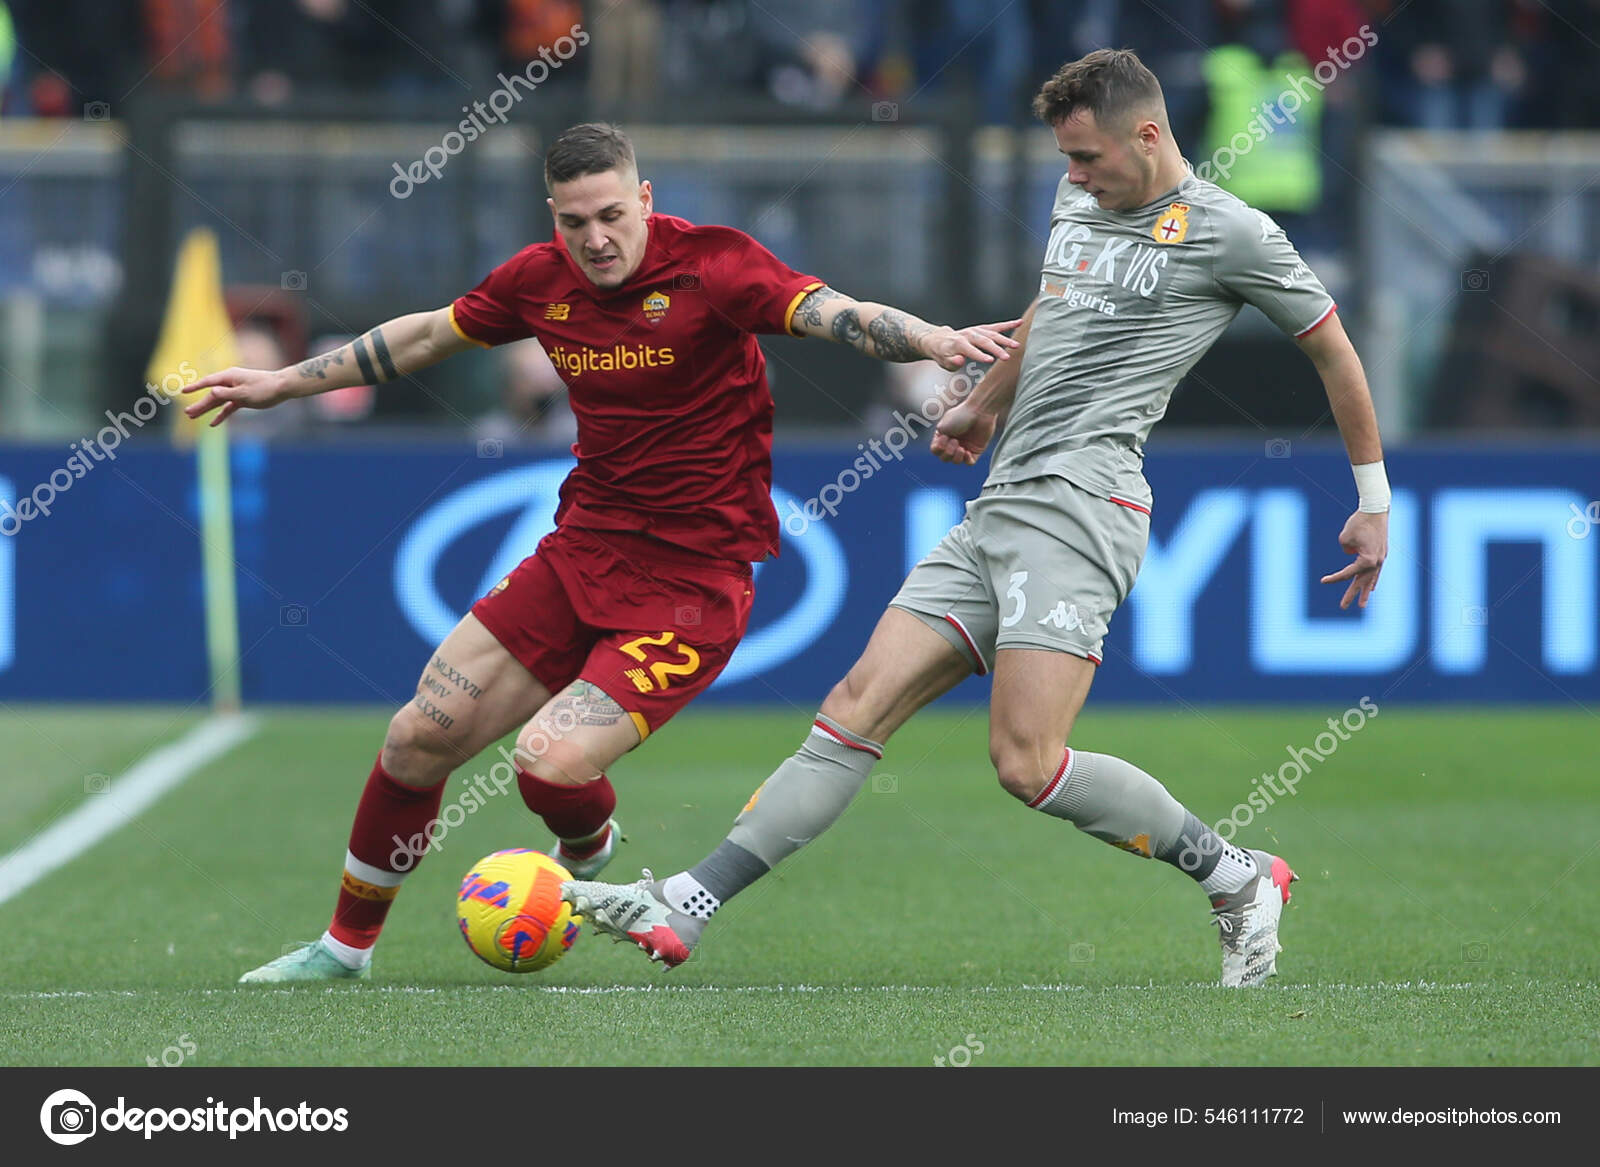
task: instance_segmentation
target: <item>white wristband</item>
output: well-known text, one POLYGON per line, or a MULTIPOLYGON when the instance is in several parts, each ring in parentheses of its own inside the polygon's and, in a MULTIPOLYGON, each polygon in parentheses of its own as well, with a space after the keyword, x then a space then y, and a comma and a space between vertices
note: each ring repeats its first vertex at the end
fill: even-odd
POLYGON ((1384 513, 1390 510, 1391 494, 1384 465, 1381 460, 1377 462, 1351 466, 1358 492, 1358 510, 1367 513, 1384 513))

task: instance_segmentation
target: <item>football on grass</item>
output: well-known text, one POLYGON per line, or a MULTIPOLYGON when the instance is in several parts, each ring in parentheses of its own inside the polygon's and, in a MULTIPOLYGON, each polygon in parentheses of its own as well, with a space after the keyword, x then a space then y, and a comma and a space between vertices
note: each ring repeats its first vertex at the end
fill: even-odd
POLYGON ((473 865, 461 884, 457 905, 459 929, 468 947, 485 962, 506 972, 529 972, 547 968, 568 951, 579 935, 582 920, 562 898, 560 885, 573 876, 546 854, 532 849, 512 849, 494 852, 473 865))

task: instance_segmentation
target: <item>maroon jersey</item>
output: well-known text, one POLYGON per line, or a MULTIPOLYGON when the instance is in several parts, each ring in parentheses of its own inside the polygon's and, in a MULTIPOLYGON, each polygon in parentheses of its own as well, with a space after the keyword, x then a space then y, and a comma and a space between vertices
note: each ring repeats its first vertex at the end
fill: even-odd
POLYGON ((777 552, 779 523, 770 498, 773 405, 756 333, 788 333, 799 301, 823 282, 792 270, 742 231, 653 214, 643 260, 629 282, 614 291, 599 290, 575 265, 561 239, 526 247, 452 304, 452 320, 462 337, 486 347, 536 336, 566 383, 579 434, 573 448, 579 462, 562 486, 555 521, 576 526, 642 532, 695 551, 727 560, 757 561, 777 552))

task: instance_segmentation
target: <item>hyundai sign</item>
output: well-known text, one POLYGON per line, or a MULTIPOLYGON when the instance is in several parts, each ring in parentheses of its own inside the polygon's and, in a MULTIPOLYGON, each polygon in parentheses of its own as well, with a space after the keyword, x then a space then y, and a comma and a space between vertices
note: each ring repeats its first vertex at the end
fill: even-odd
MULTIPOLYGON (((1597 556, 1600 545, 1600 451, 1391 450, 1390 556, 1368 609, 1338 609, 1342 586, 1316 582, 1348 561, 1336 538, 1355 501, 1347 462, 1339 450, 1156 446, 1146 467, 1155 495, 1150 543, 1133 596, 1112 621, 1095 687, 1096 700, 1234 702, 1346 700, 1355 689, 1389 701, 1589 701, 1600 697, 1597 556)), ((250 701, 398 703, 409 698, 430 650, 471 605, 550 530, 558 487, 572 459, 552 451, 480 459, 471 447, 240 445, 232 452, 244 694, 250 701)), ((206 693, 196 491, 191 458, 166 449, 129 447, 0 533, 0 697, 10 700, 196 701, 206 693)), ((785 527, 783 555, 757 567, 755 616, 741 648, 703 702, 786 702, 812 708, 853 661, 909 568, 955 523, 983 480, 981 470, 949 467, 915 450, 868 475, 852 472, 857 445, 778 450, 774 498, 785 527)), ((59 447, 0 447, 0 496, 7 516, 64 462, 59 447)), ((983 700, 988 682, 972 679, 947 700, 983 700)))

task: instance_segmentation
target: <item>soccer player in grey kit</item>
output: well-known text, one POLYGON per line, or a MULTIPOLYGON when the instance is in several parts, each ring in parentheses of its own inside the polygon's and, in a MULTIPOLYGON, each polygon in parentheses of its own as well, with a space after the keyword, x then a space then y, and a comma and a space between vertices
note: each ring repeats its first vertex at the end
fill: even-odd
POLYGON ((1321 378, 1353 467, 1359 503, 1338 537, 1354 560, 1322 581, 1348 584, 1340 606, 1366 605, 1386 557, 1389 497, 1377 424, 1363 370, 1327 292, 1272 219, 1191 172, 1172 136, 1159 82, 1130 50, 1100 50, 1065 66, 1040 89, 1033 110, 1051 129, 1069 165, 1056 196, 1038 296, 1017 332, 1025 359, 996 364, 936 428, 931 450, 946 462, 974 464, 1005 419, 986 483, 960 523, 912 572, 882 617, 861 657, 827 697, 803 745, 764 782, 717 849, 688 871, 631 885, 573 882, 567 894, 598 914, 666 924, 679 942, 640 946, 667 966, 684 961, 716 909, 833 823, 858 793, 889 736, 915 712, 972 672, 991 673, 990 756, 1002 787, 1027 807, 1057 817, 1129 853, 1169 863, 1200 884, 1220 928, 1223 986, 1258 986, 1276 971, 1279 919, 1295 876, 1282 857, 1226 843, 1153 777, 1123 758, 1071 749, 1067 739, 1091 685, 1110 617, 1132 588, 1146 547, 1152 499, 1142 473, 1143 443, 1179 381, 1249 302, 1306 351, 1321 378))

